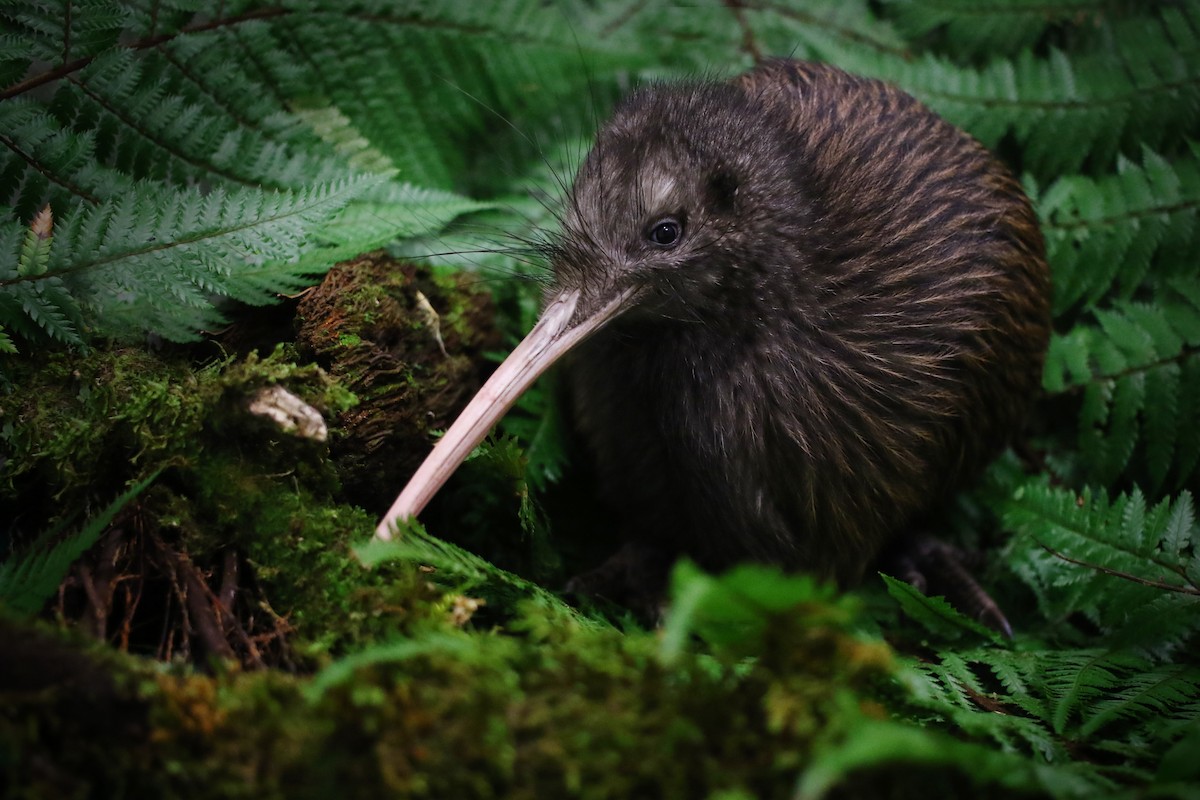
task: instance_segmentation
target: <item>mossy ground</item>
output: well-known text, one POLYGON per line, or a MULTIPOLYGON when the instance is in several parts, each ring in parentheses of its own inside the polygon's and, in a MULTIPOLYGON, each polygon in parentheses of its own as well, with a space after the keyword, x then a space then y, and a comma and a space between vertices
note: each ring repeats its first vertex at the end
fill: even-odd
MULTIPOLYGON (((456 280, 404 266, 382 279, 389 261, 376 254, 332 273, 325 292, 302 301, 299 342, 284 341, 264 354, 236 345, 220 358, 197 359, 195 350, 113 347, 19 362, 11 372, 17 389, 2 399, 0 487, 9 553, 15 558, 66 537, 127 486, 154 475, 151 485, 122 509, 92 550, 73 564, 37 622, 0 613, 0 796, 33 800, 67 797, 698 797, 791 797, 806 766, 864 725, 884 724, 895 667, 886 644, 856 632, 861 618, 825 589, 717 626, 713 650, 680 646, 680 637, 580 616, 549 594, 532 594, 518 581, 502 586, 410 556, 363 566, 354 550, 369 539, 378 513, 350 499, 371 496, 372 474, 395 475, 398 442, 420 439, 454 412, 483 372, 487 305, 456 280), (247 411, 248 397, 278 384, 320 411, 330 425, 328 441, 297 436, 247 411), (444 356, 425 316, 414 322, 416 287, 441 314, 444 356), (399 431, 383 430, 373 417, 391 408, 399 431)), ((930 785, 970 786, 959 767, 906 769, 900 779, 879 765, 827 783, 849 795, 924 796, 930 785)), ((510 469, 521 456, 502 447, 480 467, 510 469)))
POLYGON ((854 695, 887 674, 886 662, 832 625, 790 626, 786 658, 746 663, 690 655, 667 666, 655 636, 577 625, 562 616, 527 606, 505 631, 460 631, 451 620, 431 621, 417 636, 361 651, 358 669, 329 668, 313 677, 276 670, 245 671, 226 665, 208 673, 179 665, 165 669, 152 662, 69 643, 39 628, 5 626, 3 638, 35 643, 19 649, 27 662, 69 655, 76 663, 74 672, 51 683, 5 674, 0 730, 4 796, 26 798, 88 796, 256 797, 637 797, 790 796, 794 777, 819 740, 881 710, 854 695), (103 693, 83 686, 98 679, 107 682, 103 693))

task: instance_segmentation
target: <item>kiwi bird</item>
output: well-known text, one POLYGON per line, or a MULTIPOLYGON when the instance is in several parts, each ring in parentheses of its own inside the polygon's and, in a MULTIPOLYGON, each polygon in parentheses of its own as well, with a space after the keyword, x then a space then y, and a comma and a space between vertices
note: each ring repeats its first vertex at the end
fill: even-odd
POLYGON ((1017 181, 983 146, 896 87, 816 63, 774 59, 731 81, 656 85, 636 90, 616 108, 579 169, 563 210, 561 233, 550 249, 552 276, 541 318, 455 422, 382 520, 376 535, 387 539, 396 520, 413 517, 523 390, 564 354, 579 427, 595 456, 601 493, 621 511, 636 540, 669 558, 684 554, 713 569, 741 560, 768 561, 852 586, 880 553, 980 471, 1019 431, 1037 393, 1049 331, 1049 276, 1037 220, 1017 181))

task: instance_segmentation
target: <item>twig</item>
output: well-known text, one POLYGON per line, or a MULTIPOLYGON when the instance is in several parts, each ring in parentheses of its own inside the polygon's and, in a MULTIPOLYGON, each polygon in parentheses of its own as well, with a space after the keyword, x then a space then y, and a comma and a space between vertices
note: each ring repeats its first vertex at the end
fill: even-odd
POLYGON ((218 599, 220 605, 226 614, 232 615, 234 602, 238 588, 238 568, 239 564, 236 551, 231 548, 225 551, 222 572, 222 579, 218 599))
POLYGON ((107 625, 107 604, 101 596, 88 566, 82 563, 77 566, 80 581, 88 600, 88 607, 85 612, 89 631, 95 638, 103 638, 107 625))
POLYGON ((1143 585, 1168 591, 1195 596, 1200 596, 1200 589, 1194 587, 1168 583, 1151 579, 1143 578, 1132 574, 1072 558, 1051 548, 1045 544, 1039 543, 1041 547, 1053 556, 1069 563, 1088 568, 1104 574, 1125 579, 1143 585))
POLYGON ((177 567, 183 574, 183 579, 187 589, 186 602, 199 639, 209 651, 222 657, 232 659, 237 658, 224 634, 219 605, 211 600, 211 591, 201 577, 198 569, 187 556, 181 553, 173 553, 177 567))

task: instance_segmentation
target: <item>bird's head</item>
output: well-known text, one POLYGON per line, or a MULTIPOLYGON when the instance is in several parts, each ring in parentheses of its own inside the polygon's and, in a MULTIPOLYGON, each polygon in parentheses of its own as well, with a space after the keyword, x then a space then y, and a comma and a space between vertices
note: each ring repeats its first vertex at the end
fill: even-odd
POLYGON ((761 104, 750 94, 732 83, 651 86, 633 93, 616 110, 577 173, 563 217, 563 231, 552 252, 553 281, 547 300, 578 291, 580 298, 575 321, 585 319, 616 296, 628 295, 623 314, 684 322, 714 322, 726 317, 730 309, 753 304, 760 296, 768 275, 781 259, 789 270, 802 270, 814 215, 804 189, 804 159, 799 156, 800 143, 783 110, 761 104))

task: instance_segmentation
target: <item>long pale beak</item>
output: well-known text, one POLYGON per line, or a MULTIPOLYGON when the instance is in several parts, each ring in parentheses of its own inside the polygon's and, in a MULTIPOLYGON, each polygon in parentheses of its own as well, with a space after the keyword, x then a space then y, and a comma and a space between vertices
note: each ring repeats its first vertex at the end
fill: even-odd
POLYGON ((578 291, 565 292, 549 303, 535 326, 495 371, 469 403, 418 469, 377 526, 375 537, 389 541, 397 523, 417 515, 456 469, 525 390, 558 359, 629 307, 637 291, 631 288, 620 293, 589 317, 571 323, 580 295, 578 291))

